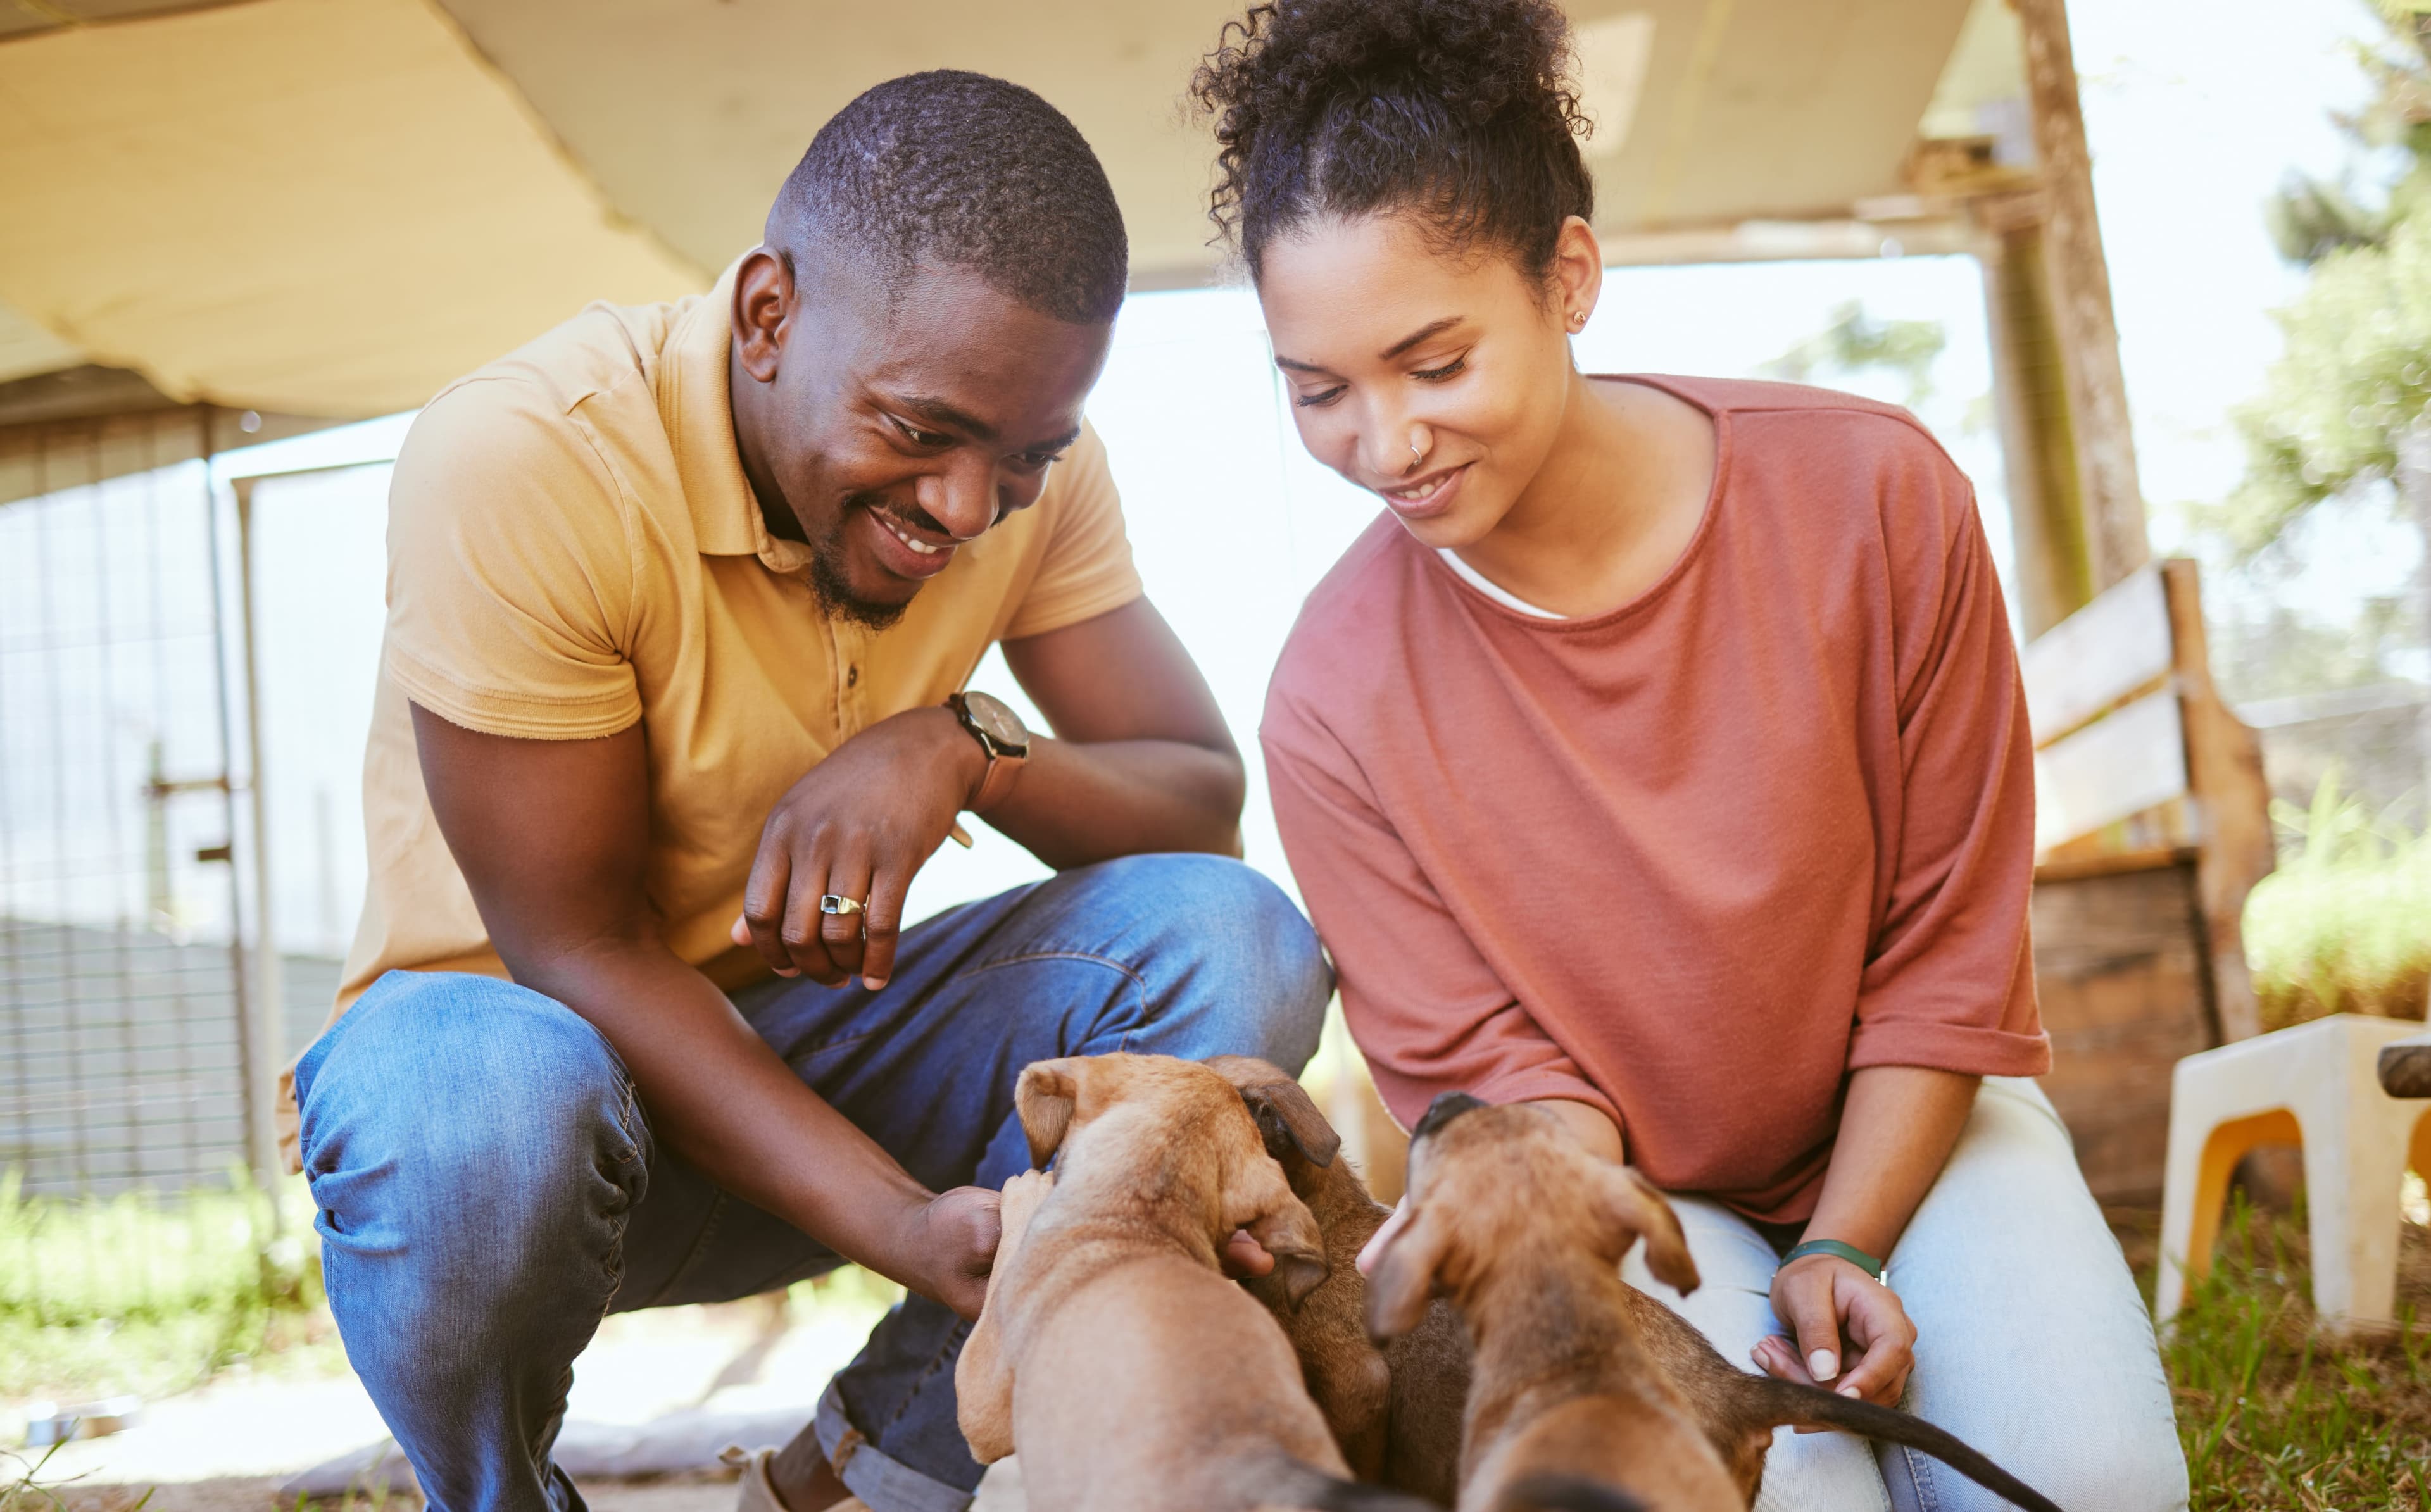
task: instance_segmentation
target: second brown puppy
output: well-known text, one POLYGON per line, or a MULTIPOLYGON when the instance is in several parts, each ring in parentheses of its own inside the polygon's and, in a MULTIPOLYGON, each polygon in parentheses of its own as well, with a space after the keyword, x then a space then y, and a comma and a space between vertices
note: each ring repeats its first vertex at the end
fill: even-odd
POLYGON ((1619 1260, 1642 1238, 1651 1273, 1685 1293, 1699 1280, 1670 1205, 1631 1171, 1595 1159, 1545 1110, 1446 1094, 1413 1131, 1407 1226, 1368 1278, 1370 1332, 1385 1339, 1417 1324, 1439 1289, 1466 1317, 1477 1354, 1464 1433, 1460 1512, 1640 1505, 1662 1512, 1744 1512, 1755 1496, 1773 1429, 1787 1423, 1841 1429, 1922 1450, 2030 1512, 2059 1512, 2055 1505, 1947 1431, 1901 1411, 1735 1370, 1681 1318, 1619 1279, 1619 1260))
POLYGON ((1205 1062, 1238 1088, 1293 1192, 1308 1206, 1321 1233, 1330 1273, 1320 1284, 1295 1302, 1285 1280, 1272 1274, 1244 1283, 1279 1321, 1299 1358, 1309 1389, 1356 1476, 1450 1505, 1457 1492, 1461 1426, 1470 1376, 1470 1352, 1464 1326, 1449 1304, 1435 1302, 1414 1327, 1379 1349, 1366 1334, 1366 1280, 1356 1270, 1356 1257, 1392 1212, 1374 1199, 1358 1172, 1339 1155, 1340 1138, 1298 1082, 1275 1065, 1253 1057, 1225 1055, 1205 1062))

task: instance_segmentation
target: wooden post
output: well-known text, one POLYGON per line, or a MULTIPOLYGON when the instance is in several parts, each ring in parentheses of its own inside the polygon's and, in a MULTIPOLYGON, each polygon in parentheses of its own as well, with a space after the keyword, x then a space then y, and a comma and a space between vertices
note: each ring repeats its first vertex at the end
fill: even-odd
POLYGON ((2270 797, 2257 738, 2220 699, 2210 674, 2197 563, 2172 557, 2160 566, 2169 614, 2186 746, 2188 789, 2197 802, 2200 827, 2195 878, 2218 1029, 2224 1042, 2249 1038, 2262 1031, 2258 1004, 2242 942, 2241 924, 2246 900, 2255 883, 2274 869, 2275 848, 2268 811, 2270 797))
POLYGON ((1986 235, 1981 258, 2018 578, 2016 585, 2023 639, 2037 638, 2097 596, 2069 401, 2044 259, 2042 195, 2030 191, 1976 200, 1973 217, 1986 235))
POLYGON ((2094 593, 2121 580, 2149 560, 2150 553, 2109 285, 2095 206, 2065 0, 2010 0, 2020 24, 2042 200, 2046 212, 2040 247, 2067 403, 2094 593))

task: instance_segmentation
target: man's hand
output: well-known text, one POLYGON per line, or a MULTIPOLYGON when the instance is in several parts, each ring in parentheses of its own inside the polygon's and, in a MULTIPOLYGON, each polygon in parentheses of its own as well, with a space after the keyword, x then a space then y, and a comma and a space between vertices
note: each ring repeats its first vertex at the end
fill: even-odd
POLYGON ((832 988, 858 974, 873 991, 891 976, 908 888, 919 869, 946 839, 959 813, 985 772, 986 755, 951 711, 941 706, 909 710, 875 723, 838 747, 781 797, 765 822, 734 934, 737 944, 751 944, 780 976, 805 975, 832 988), (863 903, 861 914, 821 914, 821 895, 833 894, 863 903))
POLYGON ((917 1257, 919 1272, 913 1288, 940 1301, 967 1321, 978 1318, 1001 1236, 1000 1194, 982 1188, 964 1187, 947 1189, 915 1211, 902 1241, 903 1254, 917 1257))
POLYGON ((1896 1407, 1914 1365, 1913 1345, 1920 1335, 1895 1293, 1854 1264, 1833 1255, 1810 1254, 1779 1270, 1772 1283, 1771 1297, 1775 1314, 1795 1331, 1796 1340, 1777 1335, 1760 1341, 1752 1353, 1756 1364, 1776 1378, 1821 1386, 1844 1395, 1896 1407))

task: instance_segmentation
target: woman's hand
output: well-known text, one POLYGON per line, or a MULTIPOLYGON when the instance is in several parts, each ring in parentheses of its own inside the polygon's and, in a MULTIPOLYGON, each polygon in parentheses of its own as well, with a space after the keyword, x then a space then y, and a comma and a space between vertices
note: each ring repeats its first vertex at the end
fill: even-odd
POLYGON ((1755 1362, 1772 1377, 1825 1387, 1842 1395, 1896 1407, 1914 1365, 1913 1346, 1919 1334, 1894 1291, 1851 1262, 1829 1254, 1808 1254, 1780 1269, 1772 1282, 1771 1298, 1775 1314, 1795 1331, 1796 1340, 1777 1335, 1760 1341, 1752 1353, 1755 1362))

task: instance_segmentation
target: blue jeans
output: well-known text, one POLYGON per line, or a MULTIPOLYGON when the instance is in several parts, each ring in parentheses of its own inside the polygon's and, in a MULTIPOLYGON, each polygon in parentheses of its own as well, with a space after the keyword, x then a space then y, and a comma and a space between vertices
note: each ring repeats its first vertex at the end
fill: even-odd
MULTIPOLYGON (((839 1257, 785 1222, 727 1193, 653 1139, 629 1074, 603 1036, 555 1000, 485 975, 389 972, 310 1047, 296 1069, 304 1163, 319 1215, 327 1290, 351 1361, 417 1474, 433 1512, 578 1512, 583 1502, 550 1458, 578 1356, 607 1312, 742 1298, 838 1267, 839 1257)), ((1019 1071, 1039 1058, 1130 1050, 1186 1056, 1254 1054, 1297 1071, 1315 1051, 1332 980, 1313 931, 1280 889, 1240 863, 1206 856, 1153 856, 1105 863, 948 911, 906 932, 892 982, 881 993, 780 978, 735 995, 736 1007, 797 1074, 931 1188, 1000 1185, 1030 1163, 1011 1102, 1019 1071)), ((819 1406, 815 1427, 847 1486, 879 1512, 957 1512, 981 1480, 955 1423, 952 1368, 967 1326, 941 1304, 914 1296, 887 1315, 819 1406)))
MULTIPOLYGON (((2118 1246, 2077 1166, 2068 1134, 2037 1085, 2024 1079, 1986 1077, 1953 1154, 1889 1255, 1886 1277, 1920 1331, 1904 1407, 1970 1442, 2070 1512, 2183 1512, 2188 1498, 2188 1471, 2152 1321, 2118 1246)), ((1835 1432, 1802 1436, 1786 1427, 1777 1431, 1754 1512, 2002 1512, 2011 1504, 1922 1454, 1835 1432)), ((1672 1195, 1703 1285, 1685 1299, 1649 1273, 1640 1250, 1624 1261, 1623 1277, 1683 1313, 1735 1364, 1752 1371, 1750 1353, 1761 1338, 1786 1332, 1769 1300, 1777 1256, 1765 1237, 1728 1208, 1704 1198, 1672 1195)))

